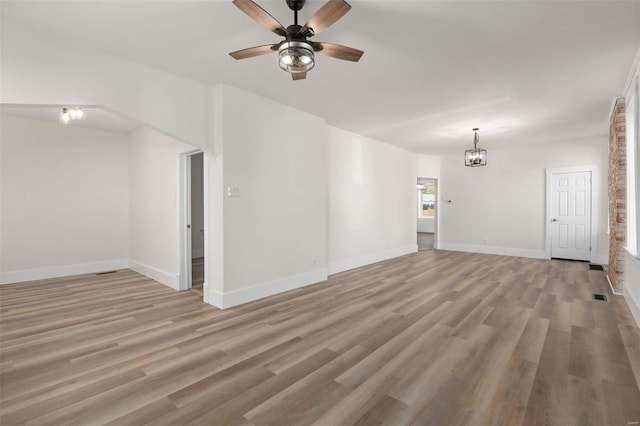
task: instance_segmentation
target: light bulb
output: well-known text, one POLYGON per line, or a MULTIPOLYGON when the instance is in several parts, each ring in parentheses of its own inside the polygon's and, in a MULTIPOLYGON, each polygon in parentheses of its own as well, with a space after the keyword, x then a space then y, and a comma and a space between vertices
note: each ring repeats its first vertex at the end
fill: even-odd
POLYGON ((62 123, 68 123, 70 119, 70 116, 68 111, 67 108, 63 108, 61 113, 60 115, 60 119, 62 123))
POLYGON ((82 119, 84 115, 84 111, 80 108, 76 108, 74 109, 75 111, 76 119, 82 119))
POLYGON ((77 114, 76 116, 77 110, 75 108, 71 108, 73 109, 69 110, 68 114, 71 119, 74 120, 77 118, 77 114))

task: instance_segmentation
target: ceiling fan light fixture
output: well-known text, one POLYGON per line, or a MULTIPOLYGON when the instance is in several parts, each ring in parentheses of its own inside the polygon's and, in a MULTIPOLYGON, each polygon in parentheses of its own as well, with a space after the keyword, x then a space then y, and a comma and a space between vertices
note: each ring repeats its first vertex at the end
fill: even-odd
POLYGON ((281 69, 290 73, 305 73, 313 68, 315 64, 313 48, 312 48, 311 44, 303 41, 284 41, 279 48, 279 65, 281 69))
POLYGON ((328 28, 345 15, 352 7, 344 0, 327 0, 325 4, 311 16, 304 25, 298 25, 298 11, 303 8, 306 0, 286 0, 287 5, 294 13, 294 23, 285 28, 282 24, 260 6, 252 0, 233 0, 233 4, 248 16, 268 30, 285 39, 279 43, 256 46, 232 52, 228 55, 237 60, 255 57, 278 51, 280 68, 291 74, 292 79, 296 81, 306 79, 308 73, 315 65, 314 51, 323 55, 346 61, 358 62, 364 51, 336 44, 307 40, 328 28))

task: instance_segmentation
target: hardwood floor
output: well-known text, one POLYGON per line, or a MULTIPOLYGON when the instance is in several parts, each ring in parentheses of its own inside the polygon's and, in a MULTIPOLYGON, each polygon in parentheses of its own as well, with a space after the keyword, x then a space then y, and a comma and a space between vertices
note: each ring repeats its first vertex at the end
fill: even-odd
POLYGON ((586 263, 528 259, 429 250, 332 276, 329 281, 223 311, 204 304, 196 292, 177 292, 128 270, 106 275, 88 275, 0 286, 0 333, 1 425, 87 424, 330 425, 542 425, 627 425, 640 420, 640 332, 622 298, 611 294, 602 271, 589 271, 586 263), (593 300, 593 292, 607 294, 607 302, 593 300))
POLYGON ((191 291, 198 293, 201 298, 203 295, 204 273, 204 257, 198 258, 192 258, 192 286, 191 291))

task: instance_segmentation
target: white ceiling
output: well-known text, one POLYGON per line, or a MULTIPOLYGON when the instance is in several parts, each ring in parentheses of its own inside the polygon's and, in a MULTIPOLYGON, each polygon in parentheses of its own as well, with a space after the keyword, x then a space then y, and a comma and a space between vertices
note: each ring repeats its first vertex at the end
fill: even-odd
MULTIPOLYGON (((613 97, 620 96, 640 41, 640 1, 403 1, 397 0, 375 1, 350 0, 352 11, 314 39, 356 47, 366 52, 358 64, 321 56, 306 80, 292 81, 289 75, 279 69, 275 54, 235 62, 227 53, 251 46, 279 42, 279 37, 258 25, 233 5, 230 0, 177 1, 5 1, 1 4, 2 16, 62 40, 155 67, 208 84, 227 83, 328 119, 328 123, 418 152, 437 152, 448 146, 460 147, 472 144, 472 127, 480 127, 480 145, 521 144, 580 138, 607 134, 607 118, 613 97)), ((255 0, 287 27, 294 19, 284 0, 255 0)), ((305 22, 325 1, 309 0, 299 16, 305 22)))

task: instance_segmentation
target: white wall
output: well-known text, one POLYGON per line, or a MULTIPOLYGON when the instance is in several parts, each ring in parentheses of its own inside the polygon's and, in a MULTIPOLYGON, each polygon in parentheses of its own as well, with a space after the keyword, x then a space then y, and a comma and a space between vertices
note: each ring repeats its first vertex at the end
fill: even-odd
POLYGON ((625 256, 624 286, 625 284, 624 292, 625 298, 631 310, 638 325, 640 326, 640 259, 636 258, 625 250, 624 252, 625 256))
POLYGON ((206 145, 207 122, 209 114, 207 87, 203 84, 153 68, 94 51, 80 48, 76 43, 57 39, 52 34, 42 34, 2 17, 1 29, 2 48, 0 52, 0 61, 2 68, 0 75, 0 103, 11 104, 100 106, 128 117, 201 148, 206 145))
POLYGON ((222 308, 224 288, 224 243, 225 239, 224 228, 224 176, 223 133, 224 114, 223 101, 224 85, 219 85, 207 90, 208 103, 211 107, 211 116, 208 122, 208 144, 204 151, 204 175, 207 194, 205 201, 205 216, 206 220, 205 233, 205 282, 203 288, 204 301, 222 308))
POLYGON ((130 264, 131 268, 175 289, 179 289, 178 208, 178 154, 182 149, 183 144, 174 139, 148 128, 140 128, 130 134, 129 162, 130 166, 130 264))
POLYGON ((415 166, 417 177, 436 179, 440 178, 441 172, 441 160, 440 156, 429 155, 421 154, 413 154, 414 159, 413 159, 415 166))
POLYGON ((328 127, 328 144, 327 245, 329 273, 335 273, 367 264, 416 251, 416 184, 418 164, 415 155, 405 150, 331 126, 328 127))
POLYGON ((218 282, 210 289, 209 300, 217 306, 230 306, 278 292, 324 280, 326 276, 326 217, 325 208, 326 174, 326 126, 323 119, 229 86, 225 86, 218 92, 222 97, 221 135, 223 156, 218 153, 215 161, 223 160, 223 188, 232 187, 236 192, 233 197, 224 197, 224 281, 222 293, 218 282))
POLYGON ((192 258, 199 258, 204 256, 204 239, 203 235, 204 225, 204 213, 203 163, 203 154, 201 153, 190 156, 191 162, 191 218, 192 240, 192 258))
POLYGON ((122 268, 127 266, 129 233, 128 164, 127 134, 96 130, 2 114, 0 130, 1 176, 0 192, 2 196, 0 258, 1 282, 6 283, 122 268))
POLYGON ((545 254, 545 168, 585 165, 597 165, 598 176, 593 182, 593 193, 596 209, 593 213, 594 227, 592 242, 594 249, 592 261, 606 265, 608 257, 607 214, 607 174, 608 164, 607 137, 593 139, 565 142, 560 141, 544 144, 503 148, 488 149, 488 166, 472 168, 463 166, 463 149, 445 154, 442 158, 442 179, 441 184, 439 218, 441 225, 439 248, 544 258, 545 254))
MULTIPOLYGON (((625 261, 624 268, 624 276, 623 281, 625 298, 635 318, 636 322, 640 325, 640 258, 635 257, 629 251, 624 250, 625 261)), ((634 143, 636 156, 635 167, 636 212, 627 211, 628 217, 635 214, 636 222, 636 230, 638 234, 637 242, 640 244, 640 138, 638 135, 638 123, 636 123, 634 137, 629 137, 630 132, 628 130, 626 144, 634 143)), ((630 70, 627 83, 623 92, 628 94, 635 83, 637 78, 640 78, 640 48, 636 54, 633 65, 630 70)))
POLYGON ((417 232, 432 233, 436 232, 435 231, 435 218, 430 217, 428 218, 418 218, 417 221, 417 232))

